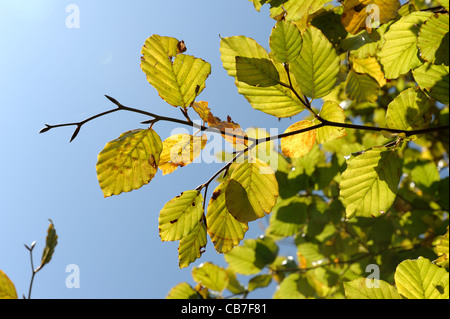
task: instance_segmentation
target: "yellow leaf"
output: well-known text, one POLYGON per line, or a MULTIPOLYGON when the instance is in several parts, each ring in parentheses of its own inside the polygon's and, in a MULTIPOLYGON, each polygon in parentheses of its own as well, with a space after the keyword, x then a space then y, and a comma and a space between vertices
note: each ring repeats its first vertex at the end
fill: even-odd
POLYGON ((219 129, 224 139, 231 143, 235 146, 238 144, 247 145, 247 141, 242 137, 246 137, 246 135, 239 124, 233 122, 229 115, 227 118, 227 121, 223 121, 219 118, 214 116, 210 111, 207 120, 209 127, 219 129))
POLYGON ((208 120, 208 116, 210 112, 210 108, 208 108, 208 102, 204 101, 201 101, 197 102, 193 102, 192 106, 194 110, 200 117, 203 121, 207 122, 208 120))
POLYGON ((344 3, 344 11, 342 15, 342 23, 346 30, 352 34, 355 34, 364 29, 371 33, 373 27, 377 27, 382 24, 387 22, 395 18, 400 7, 400 2, 397 0, 346 0, 344 3))
MULTIPOLYGON (((303 156, 307 154, 312 148, 315 142, 316 138, 316 129, 306 131, 306 132, 288 136, 281 139, 281 149, 283 154, 288 157, 294 158, 303 156)), ((285 133, 293 132, 299 130, 305 129, 309 127, 313 126, 313 122, 308 120, 302 120, 288 127, 285 133)))
MULTIPOLYGON (((345 118, 344 111, 338 103, 331 101, 326 101, 323 106, 319 114, 320 117, 326 120, 339 123, 345 123, 345 118)), ((325 126, 317 129, 316 136, 316 140, 318 144, 321 144, 347 135, 345 128, 336 127, 330 126, 325 126)), ((318 124, 319 120, 314 120, 314 124, 318 124)))
POLYGON ((163 143, 163 148, 160 159, 159 168, 163 171, 163 175, 169 174, 176 170, 180 166, 182 167, 190 163, 199 156, 201 151, 205 146, 207 139, 205 134, 201 137, 194 136, 187 134, 179 134, 168 137, 163 143))
POLYGON ((362 73, 370 75, 372 77, 379 83, 380 87, 384 86, 386 84, 386 80, 384 76, 384 74, 379 63, 375 57, 367 57, 369 58, 362 59, 354 58, 350 58, 353 64, 353 70, 358 73, 362 73))

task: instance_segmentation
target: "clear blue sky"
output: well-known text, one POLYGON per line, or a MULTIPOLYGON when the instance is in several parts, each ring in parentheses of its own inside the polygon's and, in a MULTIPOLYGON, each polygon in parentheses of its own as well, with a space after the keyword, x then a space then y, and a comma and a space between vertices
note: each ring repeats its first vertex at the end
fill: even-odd
MULTIPOLYGON (((275 22, 268 17, 267 7, 259 14, 248 0, 157 1, 17 0, 0 0, 0 121, 0 267, 14 282, 19 295, 27 294, 31 273, 28 251, 22 245, 37 241, 34 256, 35 264, 39 264, 50 217, 54 223, 59 238, 53 259, 35 278, 32 298, 164 298, 172 287, 184 280, 194 285, 191 275, 192 266, 208 261, 224 266, 223 256, 216 253, 212 244, 208 242, 205 254, 190 267, 179 270, 177 252, 178 243, 162 243, 158 235, 158 214, 164 203, 185 190, 192 189, 206 181, 221 165, 217 164, 195 164, 179 169, 173 174, 164 176, 159 172, 150 184, 130 193, 104 199, 96 178, 95 166, 98 154, 107 142, 132 129, 146 127, 138 123, 149 118, 135 114, 118 112, 86 124, 76 139, 69 143, 74 127, 55 129, 44 134, 37 134, 45 123, 53 124, 78 121, 114 107, 103 95, 108 94, 128 106, 145 109, 162 115, 180 117, 181 112, 160 99, 155 89, 151 87, 140 67, 141 48, 146 39, 153 34, 172 36, 185 41, 189 54, 202 58, 212 64, 212 72, 199 99, 208 101, 214 115, 224 118, 229 115, 244 128, 255 126, 267 128, 276 127, 281 131, 294 122, 286 120, 279 123, 275 118, 252 109, 243 97, 238 94, 233 79, 226 74, 220 59, 219 36, 247 35, 267 48, 269 35, 275 22), (80 289, 68 289, 65 284, 68 264, 77 264, 80 269, 80 289), (66 28, 66 6, 76 4, 80 10, 80 28, 66 28)), ((252 222, 245 238, 253 238, 262 233, 267 220, 252 222)), ((164 140, 175 127, 173 123, 158 123, 154 128, 164 140)), ((274 288, 265 294, 256 292, 250 296, 270 298, 274 288)))

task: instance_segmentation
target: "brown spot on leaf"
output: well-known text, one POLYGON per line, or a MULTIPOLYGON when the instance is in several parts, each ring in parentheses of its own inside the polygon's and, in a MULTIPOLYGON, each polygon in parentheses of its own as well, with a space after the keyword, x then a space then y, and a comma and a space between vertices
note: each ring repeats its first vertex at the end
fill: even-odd
POLYGON ((177 219, 170 221, 170 224, 173 224, 179 220, 177 219))
POLYGON ((177 47, 177 53, 182 53, 186 51, 187 49, 185 44, 183 40, 182 40, 178 42, 177 47))
POLYGON ((220 188, 219 190, 218 190, 214 192, 213 191, 212 200, 216 200, 220 194, 221 192, 220 188))

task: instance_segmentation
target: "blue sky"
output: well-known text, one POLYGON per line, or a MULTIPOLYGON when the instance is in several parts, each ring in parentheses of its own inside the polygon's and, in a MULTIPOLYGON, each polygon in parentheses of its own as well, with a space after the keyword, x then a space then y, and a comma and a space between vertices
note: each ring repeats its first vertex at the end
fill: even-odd
MULTIPOLYGON (((219 168, 220 164, 192 164, 166 176, 160 173, 147 185, 136 191, 105 199, 98 185, 95 169, 98 154, 107 142, 132 129, 146 127, 138 123, 149 118, 131 113, 115 113, 86 124, 73 142, 69 143, 74 127, 55 129, 43 134, 37 134, 45 123, 53 124, 79 121, 114 107, 103 95, 108 94, 128 106, 144 109, 162 115, 182 118, 179 110, 165 103, 147 81, 140 67, 141 46, 152 33, 184 40, 190 54, 208 61, 212 67, 212 72, 199 99, 207 101, 214 114, 224 119, 229 115, 244 128, 255 126, 267 128, 275 127, 282 131, 294 122, 287 120, 280 121, 254 109, 239 95, 232 79, 222 67, 219 50, 220 36, 246 35, 267 48, 269 35, 275 22, 268 17, 267 7, 259 14, 248 0, 204 1, 122 1, 0 0, 0 108, 0 267, 15 284, 19 295, 27 294, 31 273, 28 251, 22 245, 37 241, 34 256, 35 264, 39 263, 50 218, 54 223, 59 238, 53 259, 35 278, 32 298, 164 298, 172 286, 184 281, 194 284, 190 273, 193 266, 209 260, 224 267, 223 256, 216 253, 212 244, 208 242, 205 254, 190 267, 179 270, 177 252, 178 243, 162 243, 158 235, 158 214, 164 204, 184 190, 193 189, 204 182, 219 168), (68 289, 65 284, 67 276, 66 267, 71 264, 79 265, 80 272, 80 288, 68 289), (80 28, 66 28, 66 6, 76 4, 80 11, 80 28)), ((253 238, 263 233, 267 220, 252 222, 245 238, 253 238)), ((176 126, 172 123, 158 123, 153 127, 164 140, 176 126)), ((270 297, 275 289, 265 292, 255 291, 250 297, 270 297)))

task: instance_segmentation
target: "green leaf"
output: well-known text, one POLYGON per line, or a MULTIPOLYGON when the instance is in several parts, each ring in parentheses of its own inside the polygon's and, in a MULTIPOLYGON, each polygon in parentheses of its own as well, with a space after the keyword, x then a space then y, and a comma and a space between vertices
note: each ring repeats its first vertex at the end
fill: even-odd
POLYGON ((234 294, 241 294, 245 293, 246 289, 238 280, 235 273, 230 269, 228 268, 226 269, 229 280, 227 287, 228 290, 234 294))
POLYGON ((244 237, 244 235, 248 228, 247 224, 239 222, 231 215, 226 206, 225 194, 229 181, 228 179, 219 184, 214 191, 208 205, 206 218, 208 230, 207 230, 217 252, 221 253, 225 253, 229 251, 241 241, 244 237))
POLYGON ((258 275, 250 279, 248 285, 248 291, 252 291, 258 288, 262 288, 266 287, 271 283, 272 279, 272 275, 268 274, 261 274, 263 275, 258 275))
POLYGON ((430 63, 449 65, 449 14, 437 14, 432 16, 422 24, 417 41, 417 45, 420 51, 421 58, 430 63))
POLYGON ((429 95, 440 102, 447 105, 449 104, 449 66, 424 63, 423 65, 417 68, 412 71, 414 78, 418 84, 420 88, 424 91, 429 95))
POLYGON ((349 99, 350 99, 358 103, 365 102, 374 102, 378 99, 379 86, 378 82, 372 77, 366 74, 359 74, 352 70, 348 73, 345 85, 345 91, 349 99))
POLYGON ((306 277, 301 274, 297 273, 293 273, 286 277, 281 283, 279 287, 276 291, 273 297, 275 299, 304 299, 310 297, 315 297, 315 292, 313 288, 309 283, 306 277))
POLYGON ((420 26, 433 13, 420 11, 412 13, 404 17, 392 24, 387 32, 383 35, 384 43, 378 55, 380 62, 384 69, 385 77, 388 79, 392 79, 396 78, 412 69, 416 68, 422 64, 418 55, 417 40, 417 36, 419 32, 420 26))
POLYGON ((273 63, 265 49, 254 40, 243 36, 235 36, 221 39, 220 48, 222 62, 229 75, 235 77, 235 82, 239 93, 243 95, 249 102, 253 108, 274 116, 281 117, 288 117, 293 116, 301 112, 304 108, 297 96, 288 88, 277 83, 289 83, 284 67, 279 63, 273 63))
POLYGON ((274 172, 270 166, 259 159, 255 159, 254 163, 246 160, 235 168, 231 176, 231 179, 225 193, 226 202, 226 206, 231 215, 240 222, 245 223, 252 221, 265 216, 265 214, 269 214, 276 202, 278 195, 278 184, 274 172))
POLYGON ((349 219, 354 216, 371 217, 377 217, 387 212, 390 207, 393 203, 397 194, 401 171, 401 162, 395 152, 385 148, 378 148, 369 150, 347 161, 347 168, 343 173, 341 177, 340 188, 340 194, 343 203, 346 208, 346 215, 349 219))
MULTIPOLYGON (((375 280, 379 287, 368 286, 366 282, 371 280, 364 278, 359 278, 346 283, 345 281, 344 286, 345 294, 347 299, 403 299, 397 291, 395 287, 382 280, 375 280)), ((375 284, 371 282, 371 285, 375 284)))
POLYGON ((179 245, 178 251, 179 259, 179 267, 182 268, 186 267, 197 259, 203 254, 203 250, 207 243, 207 233, 206 226, 203 222, 199 222, 189 234, 181 239, 179 245))
POLYGON ((96 167, 98 181, 105 197, 131 191, 139 188, 148 183, 155 175, 158 169, 158 165, 162 148, 162 144, 161 140, 154 130, 150 129, 137 129, 121 134, 119 138, 107 143, 98 156, 96 167))
POLYGON ((251 239, 245 240, 243 245, 235 247, 229 252, 223 256, 229 265, 229 266, 234 272, 245 275, 257 274, 260 271, 267 265, 274 261, 278 253, 278 247, 270 237, 265 237, 257 239, 251 239))
POLYGON ((415 90, 414 88, 409 88, 398 95, 388 106, 386 114, 386 123, 389 128, 404 130, 417 130, 427 128, 431 120, 430 104, 426 95, 419 90, 415 90))
POLYGON ((54 251, 55 248, 58 242, 57 241, 58 237, 55 230, 52 220, 48 220, 51 222, 47 231, 46 241, 46 245, 44 249, 42 254, 41 263, 38 269, 41 269, 43 266, 51 261, 54 251))
POLYGON ((160 212, 159 219, 159 233, 162 241, 170 241, 179 240, 190 234, 192 230, 196 227, 203 214, 203 208, 202 206, 203 198, 200 192, 196 190, 188 190, 166 203, 160 212))
POLYGON ((141 68, 146 75, 149 82, 158 92, 161 98, 171 105, 175 106, 188 107, 205 87, 205 82, 211 71, 211 65, 201 59, 179 53, 178 42, 176 39, 157 35, 153 35, 146 40, 142 49, 141 68))
POLYGON ((203 264, 198 267, 194 267, 192 271, 192 276, 195 281, 205 287, 212 290, 221 292, 223 290, 227 287, 229 281, 227 271, 223 268, 208 262, 203 264))
POLYGON ((449 11, 449 0, 437 0, 437 1, 440 5, 444 6, 447 12, 449 11))
POLYGON ((425 191, 430 191, 430 190, 434 183, 438 183, 441 178, 437 166, 434 162, 430 161, 417 161, 411 171, 411 175, 412 179, 418 187, 425 191))
POLYGON ((449 268, 449 228, 447 225, 447 230, 446 234, 443 235, 440 240, 436 246, 436 251, 438 256, 440 256, 433 262, 436 264, 442 267, 449 268))
POLYGON ((449 273, 444 269, 431 263, 430 260, 422 257, 416 260, 406 260, 398 265, 395 273, 394 278, 399 293, 409 299, 449 299, 449 273))
POLYGON ((306 223, 308 217, 307 214, 308 204, 303 198, 299 197, 294 197, 278 202, 273 211, 270 218, 270 222, 268 227, 266 230, 266 234, 271 235, 278 237, 286 237, 294 235, 299 231, 302 225, 306 223))
POLYGON ((1 269, 0 272, 0 299, 18 299, 16 289, 13 283, 8 277, 1 269))
POLYGON ((275 26, 272 30, 269 41, 269 45, 271 49, 271 57, 275 60, 282 63, 288 63, 294 61, 300 54, 301 49, 302 45, 302 39, 300 31, 294 23, 283 21, 278 21, 275 26))
MULTIPOLYGON (((341 106, 337 103, 332 101, 325 101, 319 114, 321 118, 332 122, 341 123, 345 123, 345 118, 344 111, 341 106)), ((316 140, 318 144, 321 144, 347 135, 345 128, 334 127, 330 126, 327 126, 316 129, 316 140)), ((314 124, 319 124, 319 120, 314 120, 314 124)))
POLYGON ((188 284, 188 283, 184 282, 177 285, 171 289, 169 293, 166 297, 166 299, 202 299, 198 293, 188 284))
POLYGON ((314 98, 320 98, 330 93, 337 79, 340 61, 332 45, 319 29, 310 25, 302 35, 303 41, 300 56, 290 64, 290 68, 296 79, 303 93, 309 97, 314 98))

